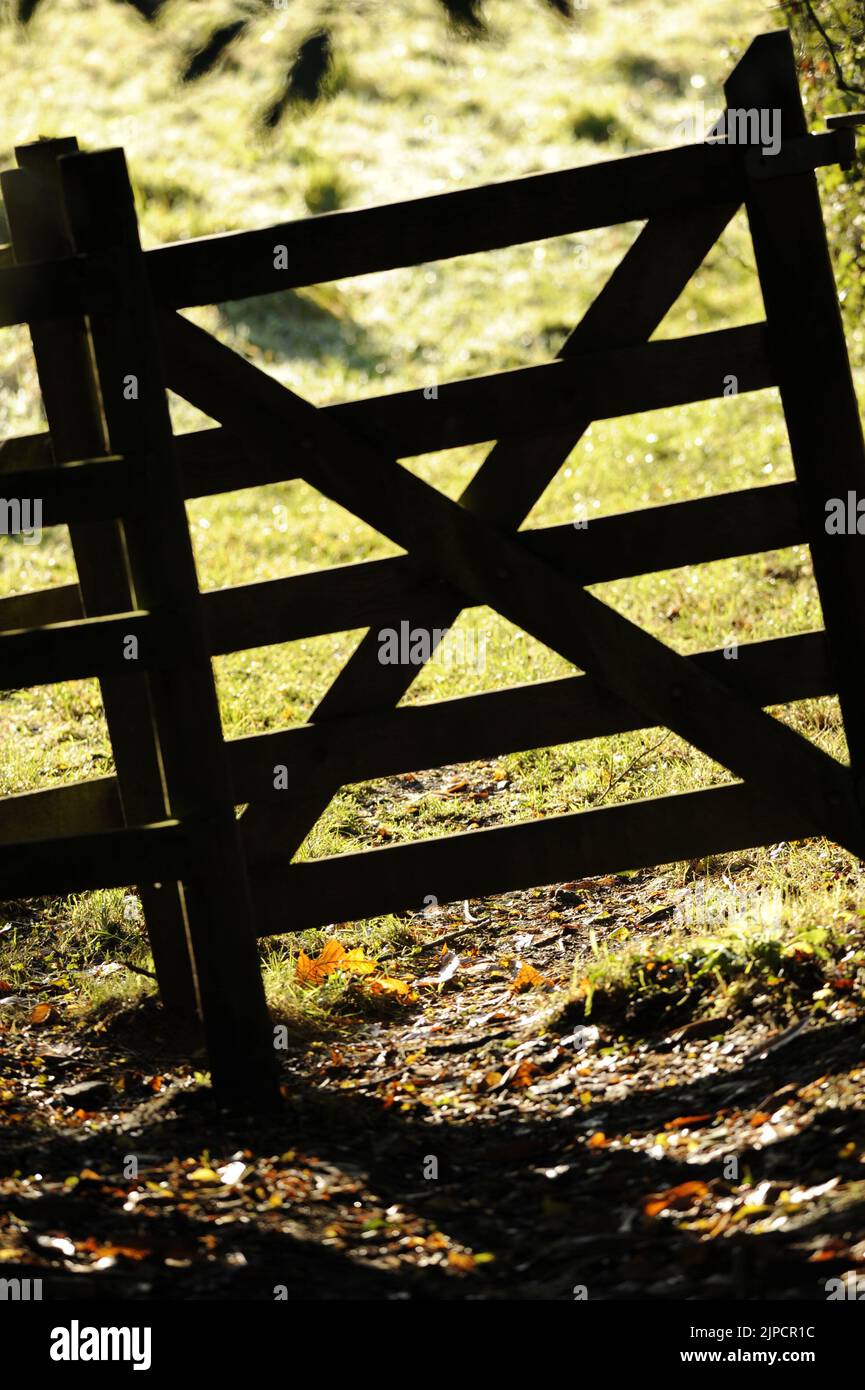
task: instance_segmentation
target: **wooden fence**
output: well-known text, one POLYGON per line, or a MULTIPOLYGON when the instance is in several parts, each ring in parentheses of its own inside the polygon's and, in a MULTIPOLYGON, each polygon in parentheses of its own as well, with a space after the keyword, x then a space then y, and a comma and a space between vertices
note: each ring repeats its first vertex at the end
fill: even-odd
POLYGON ((0 265, 0 325, 29 323, 49 431, 1 445, 4 495, 42 499, 44 525, 69 524, 79 583, 0 600, 0 667, 5 688, 99 677, 117 774, 0 800, 0 890, 4 899, 139 884, 162 996, 169 1006, 202 1011, 215 1085, 227 1099, 263 1104, 275 1096, 277 1074, 255 943, 258 937, 415 906, 430 892, 443 901, 824 833, 857 854, 865 854, 865 569, 857 536, 826 535, 826 500, 865 492, 865 453, 814 175, 815 167, 853 160, 852 131, 808 134, 787 33, 757 38, 726 84, 728 110, 778 112, 783 140, 774 155, 729 139, 142 252, 122 151, 79 154, 74 141, 50 140, 17 150, 18 167, 1 177, 13 244, 0 265), (181 317, 178 310, 635 220, 646 224, 553 363, 442 385, 434 402, 418 390, 317 409, 181 317), (354 781, 647 727, 671 728, 741 779, 722 787, 302 863, 291 859, 339 787, 354 781), (593 420, 721 396, 732 374, 740 392, 779 387, 797 481, 568 525, 518 532, 521 523, 593 420), (801 543, 810 545, 826 630, 740 646, 734 662, 715 650, 683 658, 587 592, 589 584, 801 543), (399 545, 406 555, 202 594, 198 591, 185 500, 300 477, 399 545), (586 674, 426 705, 396 708, 418 668, 379 661, 380 628, 446 629, 471 606, 488 605, 586 674), (212 672, 213 655, 357 628, 370 629, 306 726, 224 741, 212 672), (748 210, 766 321, 678 340, 648 341, 741 204, 748 210), (839 694, 852 767, 843 766, 765 712, 763 707, 833 693, 839 694), (489 439, 497 441, 457 503, 401 467, 397 459, 489 439), (174 438, 165 391, 169 387, 219 424, 174 438), (274 767, 290 768, 289 787, 276 790, 274 767))

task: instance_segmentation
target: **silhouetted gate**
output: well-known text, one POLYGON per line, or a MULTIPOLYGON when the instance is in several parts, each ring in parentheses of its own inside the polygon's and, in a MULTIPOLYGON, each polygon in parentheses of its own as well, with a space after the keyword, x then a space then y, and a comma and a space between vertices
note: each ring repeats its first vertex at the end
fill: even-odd
POLYGON ((74 141, 45 141, 18 150, 19 168, 2 177, 16 264, 0 269, 0 324, 30 323, 50 433, 3 443, 0 460, 6 496, 40 496, 46 524, 69 523, 80 583, 0 601, 0 659, 7 688, 92 676, 100 678, 117 775, 0 800, 0 882, 3 898, 139 883, 161 990, 168 1005, 202 1008, 215 1083, 227 1096, 262 1102, 274 1093, 276 1069, 254 938, 418 905, 431 892, 442 901, 823 833, 860 855, 865 853, 865 572, 856 535, 827 535, 826 500, 865 492, 865 454, 813 169, 853 159, 853 132, 807 133, 787 34, 757 38, 726 84, 728 111, 780 113, 782 140, 775 154, 728 141, 705 143, 391 205, 141 251, 123 152, 77 154, 74 141), (418 390, 317 409, 180 316, 179 310, 645 218, 647 223, 553 363, 439 386, 434 401, 418 390), (733 785, 297 864, 290 860, 339 787, 353 781, 656 725, 672 729, 742 779, 733 785), (570 525, 516 532, 592 420, 721 396, 731 374, 739 392, 780 387, 797 481, 570 525), (683 658, 586 591, 602 581, 804 542, 810 544, 826 631, 739 646, 735 662, 718 650, 683 658), (184 499, 300 477, 405 549, 406 556, 199 594, 184 499), (487 604, 587 674, 428 705, 396 708, 418 667, 380 663, 380 628, 446 629, 470 606, 487 604), (214 654, 356 628, 370 629, 306 726, 224 742, 210 661, 214 654), (648 341, 743 201, 747 207, 767 321, 678 340, 648 341), (842 766, 761 708, 836 691, 840 698, 852 767, 842 766), (457 503, 402 468, 397 459, 492 438, 498 440, 457 503), (222 426, 174 438, 165 391, 171 388, 222 426))

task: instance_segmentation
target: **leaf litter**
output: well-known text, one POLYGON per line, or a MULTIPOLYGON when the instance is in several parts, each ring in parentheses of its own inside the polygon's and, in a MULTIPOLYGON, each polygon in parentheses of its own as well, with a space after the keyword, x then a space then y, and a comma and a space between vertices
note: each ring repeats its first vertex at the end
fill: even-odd
POLYGON ((384 966, 363 950, 330 939, 317 955, 297 954, 297 981, 312 990, 340 971, 361 991, 398 1000, 397 1013, 338 1021, 334 1037, 293 1040, 283 1055, 284 1113, 251 1119, 220 1112, 202 1082, 199 1040, 179 1038, 152 1000, 95 1029, 53 1002, 0 1013, 0 1266, 44 1278, 58 1296, 76 1296, 85 1280, 109 1298, 210 1297, 299 1297, 571 1298, 575 1282, 603 1298, 825 1297, 825 1281, 865 1265, 865 1067, 859 987, 837 990, 819 1017, 786 1018, 759 1009, 635 1030, 630 1019, 593 1015, 584 990, 563 1010, 556 1005, 602 938, 627 919, 665 930, 655 888, 641 894, 641 879, 609 877, 466 904, 432 918, 419 954, 432 961, 419 971, 417 951, 384 966), (436 930, 456 919, 467 933, 453 951, 436 930))

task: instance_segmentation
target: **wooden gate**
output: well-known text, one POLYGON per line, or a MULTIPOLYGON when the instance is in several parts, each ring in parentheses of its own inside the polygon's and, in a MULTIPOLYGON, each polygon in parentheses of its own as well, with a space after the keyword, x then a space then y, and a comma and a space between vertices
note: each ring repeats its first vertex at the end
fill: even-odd
POLYGON ((227 1098, 263 1103, 276 1092, 274 1057, 254 938, 416 906, 429 893, 443 901, 823 833, 865 856, 865 569, 857 536, 826 534, 827 499, 865 494, 865 453, 813 169, 853 159, 852 131, 808 134, 787 33, 757 38, 727 81, 727 138, 553 174, 142 251, 122 151, 77 154, 74 141, 44 141, 17 151, 19 168, 2 176, 15 264, 0 269, 0 324, 29 322, 50 431, 1 446, 5 495, 42 498, 45 524, 69 523, 80 583, 0 601, 3 684, 10 688, 95 675, 100 679, 117 775, 0 800, 0 880, 3 898, 139 883, 164 1002, 202 1009, 215 1084, 227 1098), (317 409, 179 315, 178 310, 635 220, 646 225, 552 363, 439 386, 434 401, 418 390, 317 409), (354 781, 647 727, 671 728, 741 779, 733 785, 297 864, 290 860, 338 789, 354 781), (721 396, 731 374, 739 392, 780 387, 797 481, 569 525, 518 532, 518 527, 593 420, 721 396), (589 584, 801 543, 810 545, 826 631, 739 646, 735 662, 716 651, 681 657, 587 591, 589 584), (198 591, 184 500, 299 477, 402 547, 404 556, 203 594, 198 591), (488 605, 586 674, 421 706, 396 708, 419 668, 380 663, 379 630, 405 622, 432 635, 474 605, 488 605), (357 628, 369 630, 305 727, 223 741, 210 659, 216 654, 357 628), (765 308, 765 322, 676 340, 648 341, 741 204, 747 209, 765 308), (852 765, 842 765, 764 711, 763 707, 830 693, 839 695, 852 765), (404 457, 496 439, 458 503, 399 466, 404 457), (776 152, 737 142, 730 113, 777 112, 783 138, 776 152), (174 438, 165 391, 169 387, 220 425, 174 438))

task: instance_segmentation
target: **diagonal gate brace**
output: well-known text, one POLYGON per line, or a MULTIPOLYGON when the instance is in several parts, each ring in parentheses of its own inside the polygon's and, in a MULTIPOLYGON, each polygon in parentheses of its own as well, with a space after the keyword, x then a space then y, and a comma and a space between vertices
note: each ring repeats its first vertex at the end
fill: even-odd
POLYGON ((740 699, 724 686, 520 546, 516 542, 389 459, 204 332, 170 311, 161 311, 160 325, 169 385, 211 417, 273 449, 289 430, 306 461, 300 472, 316 488, 384 534, 475 601, 490 606, 662 725, 670 728, 743 779, 749 779, 770 799, 791 804, 804 812, 816 833, 826 833, 856 854, 865 855, 865 829, 849 771, 785 725, 740 699))

